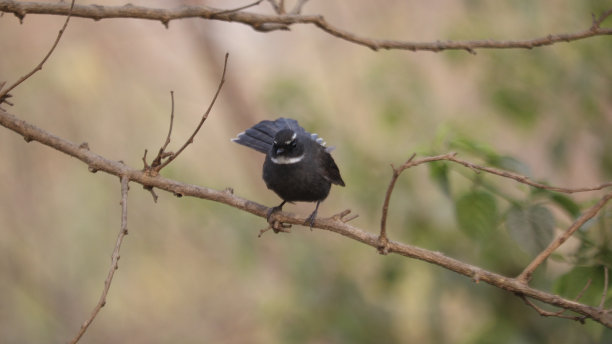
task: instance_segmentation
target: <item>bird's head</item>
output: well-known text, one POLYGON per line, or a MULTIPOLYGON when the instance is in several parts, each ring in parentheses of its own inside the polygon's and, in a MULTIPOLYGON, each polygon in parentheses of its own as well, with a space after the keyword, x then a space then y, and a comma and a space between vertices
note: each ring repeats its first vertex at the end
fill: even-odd
POLYGON ((292 129, 282 129, 275 135, 272 149, 270 153, 270 157, 273 162, 277 164, 292 164, 301 161, 304 156, 304 146, 297 134, 292 129))

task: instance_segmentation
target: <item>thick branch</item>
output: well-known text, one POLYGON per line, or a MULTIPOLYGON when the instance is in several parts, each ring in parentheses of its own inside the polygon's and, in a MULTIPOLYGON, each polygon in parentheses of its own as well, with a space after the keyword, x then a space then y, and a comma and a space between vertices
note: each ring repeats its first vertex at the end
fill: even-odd
MULTIPOLYGON (((350 42, 368 47, 374 50, 385 49, 392 49, 418 51, 465 50, 472 53, 477 49, 529 49, 564 42, 569 42, 596 36, 612 35, 612 29, 599 27, 601 23, 612 14, 612 10, 606 11, 600 17, 594 19, 589 27, 579 32, 552 34, 529 40, 508 40, 504 41, 488 40, 456 41, 416 42, 367 38, 333 26, 320 15, 307 15, 291 14, 269 15, 242 11, 218 9, 205 6, 192 6, 170 9, 152 8, 141 6, 128 5, 121 6, 83 5, 76 5, 73 10, 72 16, 98 20, 112 18, 129 18, 155 20, 162 22, 166 27, 171 20, 190 18, 198 18, 231 22, 237 22, 252 26, 255 30, 264 31, 287 29, 294 24, 309 24, 314 25, 331 35, 350 42)), ((69 11, 68 3, 56 3, 18 2, 8 0, 0 0, 0 11, 14 14, 20 18, 30 13, 35 14, 67 15, 69 11)))
MULTIPOLYGON (((103 171, 117 176, 126 177, 131 181, 147 186, 165 190, 181 196, 188 196, 215 201, 249 212, 265 219, 270 208, 234 195, 231 191, 220 191, 208 188, 183 183, 158 176, 152 177, 143 171, 131 168, 120 162, 109 160, 89 150, 85 144, 78 145, 53 135, 22 120, 0 109, 0 125, 5 127, 23 136, 28 142, 34 140, 80 160, 87 164, 92 171, 103 171)), ((434 264, 471 278, 477 282, 482 281, 502 289, 519 294, 559 307, 573 311, 592 319, 612 329, 612 313, 533 288, 516 279, 493 273, 446 256, 441 253, 393 241, 389 241, 386 246, 387 251, 434 264)), ((373 247, 379 248, 379 236, 350 225, 337 216, 327 218, 318 218, 314 223, 313 227, 331 231, 373 247)), ((307 219, 280 211, 277 215, 278 220, 288 224, 302 225, 307 219)))

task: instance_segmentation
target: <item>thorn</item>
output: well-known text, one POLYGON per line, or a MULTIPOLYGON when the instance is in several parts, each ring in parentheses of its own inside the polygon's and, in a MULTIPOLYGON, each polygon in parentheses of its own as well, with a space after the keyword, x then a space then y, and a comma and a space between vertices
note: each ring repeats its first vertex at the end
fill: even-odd
POLYGON ((89 151, 90 149, 87 142, 84 142, 80 144, 79 147, 81 149, 83 149, 89 151))

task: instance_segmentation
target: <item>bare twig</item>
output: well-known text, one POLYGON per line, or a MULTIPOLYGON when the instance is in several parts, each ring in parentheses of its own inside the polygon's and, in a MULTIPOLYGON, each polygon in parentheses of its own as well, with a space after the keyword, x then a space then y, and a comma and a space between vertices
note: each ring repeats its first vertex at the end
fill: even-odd
MULTIPOLYGON (((111 18, 132 18, 154 20, 160 21, 167 26, 169 21, 186 18, 200 18, 204 19, 243 23, 259 31, 286 30, 289 26, 299 24, 311 24, 331 35, 344 40, 376 50, 383 49, 391 49, 415 51, 430 51, 437 52, 445 50, 464 50, 473 54, 476 49, 531 49, 558 43, 574 41, 596 36, 607 35, 612 35, 612 28, 603 28, 599 25, 612 14, 612 10, 606 11, 591 23, 590 27, 584 30, 572 33, 550 34, 538 38, 526 40, 490 40, 416 42, 367 38, 333 26, 320 15, 305 15, 285 14, 282 2, 270 1, 278 15, 270 15, 239 11, 235 12, 203 6, 194 6, 171 9, 164 9, 130 5, 120 6, 84 5, 75 6, 72 15, 97 20, 111 18)), ((0 12, 13 13, 22 19, 28 13, 37 14, 66 15, 69 11, 65 4, 58 3, 19 2, 7 0, 0 0, 0 12)))
POLYGON ((529 282, 535 270, 562 244, 577 230, 590 219, 597 215, 598 213, 612 197, 612 192, 605 195, 594 205, 588 209, 562 234, 556 238, 539 254, 532 261, 517 277, 518 280, 524 283, 529 282))
POLYGON ((590 187, 586 187, 568 188, 548 185, 532 181, 529 177, 505 170, 482 166, 457 158, 457 153, 453 152, 446 154, 428 157, 416 160, 409 160, 398 168, 400 172, 406 169, 425 163, 444 160, 456 163, 477 171, 482 171, 502 177, 514 180, 520 183, 525 184, 537 188, 568 194, 601 190, 605 188, 612 187, 612 182, 608 182, 598 185, 590 187))
MULTIPOLYGON (((143 157, 144 169, 146 171, 158 173, 159 172, 154 169, 161 165, 163 159, 173 155, 174 154, 170 152, 166 152, 166 149, 171 140, 171 135, 173 127, 174 115, 174 98, 173 91, 170 91, 171 99, 171 107, 169 128, 167 136, 165 142, 159 150, 157 156, 153 160, 150 166, 146 160, 147 151, 146 149, 143 157)), ((158 198, 154 197, 155 201, 158 198)))
POLYGON ((170 118, 169 129, 164 145, 160 148, 160 152, 166 151, 165 150, 170 142, 173 127, 174 115, 174 97, 172 89, 170 92, 171 98, 171 109, 170 118))
POLYGON ((309 0, 298 0, 291 11, 288 13, 294 15, 299 15, 301 12, 303 7, 306 3, 309 0))
POLYGON ((153 168, 157 172, 158 172, 178 157, 187 146, 192 143, 195 137, 201 128, 203 124, 207 118, 212 108, 215 103, 218 96, 225 81, 225 77, 227 68, 227 64, 229 53, 225 53, 224 65, 222 75, 217 89, 213 98, 210 104, 205 112, 196 128, 192 134, 183 145, 176 153, 170 155, 165 162, 153 168))
POLYGON ((584 315, 578 316, 572 316, 564 315, 565 309, 555 312, 548 311, 538 306, 530 300, 524 295, 520 295, 524 302, 538 312, 541 316, 548 317, 555 317, 573 320, 578 321, 584 324, 585 317, 584 315))
MULTIPOLYGON (((222 203, 266 219, 271 208, 237 196, 229 192, 184 183, 168 179, 158 175, 154 177, 141 170, 131 168, 126 165, 99 155, 90 150, 81 149, 77 144, 65 140, 20 119, 0 109, 0 125, 5 127, 32 141, 37 141, 84 162, 91 169, 119 176, 127 176, 130 181, 164 190, 177 195, 196 197, 222 203)), ((515 293, 581 314, 606 326, 612 328, 612 313, 533 288, 515 278, 503 276, 446 256, 441 253, 390 240, 387 247, 389 252, 428 262, 476 280, 481 281, 510 292, 515 293)), ((317 219, 312 227, 331 231, 375 248, 379 248, 379 236, 332 217, 317 219)), ((306 218, 278 211, 275 215, 280 222, 288 224, 303 225, 306 218)), ((420 159, 435 161, 437 157, 420 159)))
POLYGON ((218 12, 214 13, 218 15, 221 14, 226 14, 234 12, 238 12, 258 5, 265 0, 258 0, 254 2, 250 4, 249 4, 239 7, 232 9, 226 10, 222 10, 218 12))
POLYGON ((608 292, 609 273, 608 268, 607 266, 604 266, 604 286, 600 303, 598 307, 599 309, 603 310, 604 306, 605 306, 605 302, 608 292))
POLYGON ((72 12, 75 4, 75 0, 73 0, 69 6, 67 13, 66 19, 56 38, 56 39, 48 52, 37 66, 34 67, 30 72, 23 76, 10 86, 3 90, 2 90, 0 86, 0 100, 3 100, 5 103, 9 92, 11 91, 34 74, 40 70, 41 70, 44 64, 48 59, 51 55, 57 46, 65 30, 72 15, 72 12))
POLYGON ((395 168, 392 164, 391 167, 393 171, 391 180, 386 192, 385 198, 383 204, 382 210, 380 230, 379 239, 379 245, 378 249, 380 254, 388 254, 387 246, 388 242, 388 238, 386 232, 386 225, 388 213, 388 209, 391 195, 395 185, 398 178, 401 173, 405 168, 401 168, 409 164, 410 164, 416 155, 417 154, 413 154, 400 168, 395 168))
POLYGON ((603 189, 612 186, 612 182, 605 183, 592 187, 568 188, 553 186, 548 185, 532 181, 531 179, 525 176, 515 173, 503 170, 481 166, 456 158, 456 154, 452 154, 449 156, 445 156, 443 160, 451 161, 465 166, 475 170, 479 170, 506 178, 512 179, 518 182, 537 188, 569 194, 583 192, 589 192, 603 189))
POLYGON ((82 337, 101 309, 106 303, 106 298, 110 288, 115 272, 118 268, 118 262, 120 258, 120 250, 124 237, 128 234, 127 223, 127 202, 129 177, 125 175, 120 177, 121 185, 121 226, 111 258, 111 265, 104 283, 104 288, 97 304, 88 319, 82 324, 80 329, 76 336, 69 342, 72 344, 77 343, 82 337))
POLYGON ((280 15, 280 14, 284 14, 284 8, 282 3, 278 2, 276 1, 278 0, 268 0, 268 1, 272 7, 275 12, 280 15))

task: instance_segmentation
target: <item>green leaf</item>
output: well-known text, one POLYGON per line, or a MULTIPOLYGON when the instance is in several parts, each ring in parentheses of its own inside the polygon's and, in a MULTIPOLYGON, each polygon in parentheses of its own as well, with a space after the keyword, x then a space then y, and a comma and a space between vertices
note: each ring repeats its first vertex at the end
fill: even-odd
POLYGON ((498 214, 496 202, 494 196, 487 192, 481 191, 471 191, 461 196, 455 203, 455 209, 457 221, 460 229, 466 234, 472 238, 485 238, 491 234, 496 227, 498 222, 498 214))
POLYGON ((508 171, 512 171, 526 176, 530 176, 530 169, 528 165, 517 159, 513 157, 504 155, 499 155, 489 155, 486 160, 488 164, 508 171))
POLYGON ((572 199, 565 195, 557 193, 551 193, 550 198, 553 201, 562 208, 569 213, 572 217, 577 218, 580 214, 580 208, 572 199))
MULTIPOLYGON (((602 296, 602 290, 604 290, 604 270, 602 266, 591 266, 589 267, 576 267, 556 280, 553 288, 554 292, 564 297, 572 299, 574 298, 582 291, 589 280, 591 281, 590 286, 584 291, 583 295, 580 299, 580 302, 593 305, 599 304, 602 296)), ((612 294, 608 294, 606 298, 606 306, 612 297, 612 294)), ((612 287, 612 279, 609 279, 608 284, 608 288, 612 287)))
POLYGON ((526 207, 515 205, 508 211, 506 221, 506 227, 511 238, 526 252, 534 255, 540 252, 550 243, 553 238, 555 222, 554 215, 545 207, 538 204, 526 207))
POLYGON ((430 175, 434 182, 436 182, 442 190, 445 195, 450 196, 450 184, 449 180, 448 175, 449 168, 447 163, 445 162, 436 161, 429 164, 430 175))

